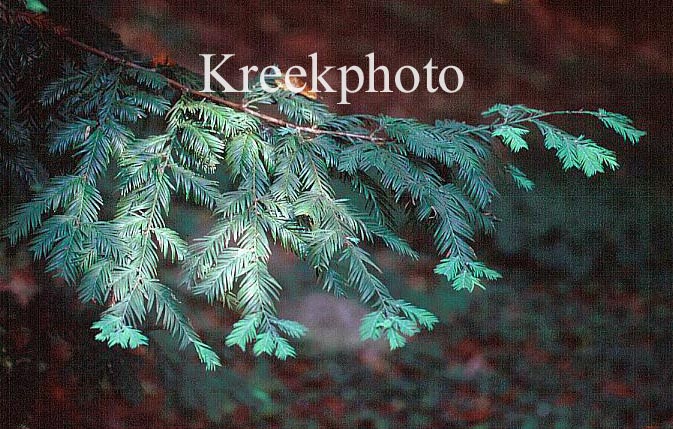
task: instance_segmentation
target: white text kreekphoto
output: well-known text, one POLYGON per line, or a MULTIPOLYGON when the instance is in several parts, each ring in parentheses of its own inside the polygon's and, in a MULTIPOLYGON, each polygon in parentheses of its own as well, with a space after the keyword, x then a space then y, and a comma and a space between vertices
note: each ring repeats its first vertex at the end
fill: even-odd
POLYGON ((366 71, 355 65, 337 67, 326 66, 319 69, 317 52, 307 56, 311 59, 311 73, 301 66, 291 66, 283 73, 278 66, 272 65, 261 68, 255 65, 242 67, 238 69, 242 73, 241 88, 235 89, 218 71, 226 62, 235 56, 235 54, 221 54, 221 61, 213 67, 215 54, 200 54, 204 63, 204 86, 202 92, 242 93, 250 91, 251 76, 259 72, 259 79, 262 89, 269 92, 277 91, 279 87, 268 84, 275 79, 284 79, 284 88, 296 93, 300 93, 309 87, 312 92, 340 93, 338 104, 349 104, 348 95, 364 90, 370 93, 391 92, 391 78, 395 88, 401 93, 409 93, 417 91, 425 77, 424 89, 432 94, 440 90, 450 94, 458 92, 463 86, 464 76, 460 68, 453 65, 445 66, 440 70, 430 58, 423 68, 423 73, 413 66, 405 65, 399 68, 393 73, 384 65, 376 65, 374 53, 366 54, 367 66, 366 71), (334 69, 339 72, 337 90, 325 80, 325 75, 334 69), (213 80, 220 86, 213 90, 213 80), (310 85, 303 80, 309 80, 310 85))

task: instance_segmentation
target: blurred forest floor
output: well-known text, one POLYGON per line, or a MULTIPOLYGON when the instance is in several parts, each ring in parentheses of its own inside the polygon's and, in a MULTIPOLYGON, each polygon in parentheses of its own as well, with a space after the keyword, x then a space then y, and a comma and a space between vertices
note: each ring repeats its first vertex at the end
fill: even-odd
MULTIPOLYGON (((457 94, 353 94, 351 106, 340 106, 328 95, 323 100, 342 113, 383 113, 429 120, 448 118, 478 122, 479 113, 495 103, 520 103, 543 109, 600 107, 630 115, 649 135, 638 149, 614 145, 624 168, 591 181, 572 174, 564 176, 552 155, 533 153, 521 161, 540 186, 528 196, 506 187, 497 211, 503 220, 497 236, 479 241, 478 248, 484 258, 506 275, 504 280, 473 294, 455 293, 431 273, 435 261, 429 255, 414 265, 377 249, 376 256, 396 293, 436 312, 444 322, 435 332, 422 334, 403 349, 390 354, 378 344, 354 345, 352 339, 362 310, 353 303, 340 304, 331 312, 301 304, 314 289, 308 269, 282 253, 275 257, 275 274, 288 289, 289 303, 281 308, 335 341, 302 344, 298 359, 279 362, 219 347, 226 368, 211 375, 175 349, 174 342, 160 333, 153 334, 153 348, 132 353, 110 350, 92 340, 88 327, 97 310, 76 305, 73 294, 44 278, 23 252, 0 251, 0 318, 1 372, 3 421, 28 427, 117 428, 529 428, 673 428, 673 339, 673 301, 670 288, 673 263, 673 229, 670 225, 673 97, 673 7, 669 2, 635 2, 532 1, 356 1, 198 2, 176 1, 112 2, 93 1, 100 18, 112 26, 129 46, 150 56, 164 56, 199 71, 199 53, 235 53, 230 70, 246 65, 308 65, 307 55, 316 51, 322 65, 365 65, 364 55, 375 51, 377 62, 394 69, 406 64, 420 68, 432 57, 436 65, 458 65, 466 75, 465 87, 457 94)), ((195 322, 212 344, 220 344, 236 316, 187 298, 195 322)), ((173 214, 189 237, 204 232, 204 218, 186 208, 173 214)), ((595 139, 617 141, 607 133, 589 132, 595 139)), ((594 124, 581 123, 577 130, 595 129, 594 124)))

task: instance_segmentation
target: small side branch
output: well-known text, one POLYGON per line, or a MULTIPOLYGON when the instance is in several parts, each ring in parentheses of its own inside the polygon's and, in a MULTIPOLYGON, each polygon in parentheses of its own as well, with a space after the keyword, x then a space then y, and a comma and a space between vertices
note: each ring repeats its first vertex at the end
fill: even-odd
MULTIPOLYGON (((175 80, 162 75, 166 81, 168 85, 182 93, 201 98, 220 105, 244 112, 267 123, 279 126, 291 128, 304 133, 316 135, 327 135, 349 139, 363 140, 380 143, 390 140, 384 137, 377 136, 375 131, 369 134, 363 134, 332 130, 328 130, 304 126, 273 116, 252 109, 246 105, 222 98, 216 95, 195 90, 175 80)), ((68 29, 58 26, 42 15, 37 15, 32 13, 11 11, 4 3, 0 2, 0 20, 10 23, 12 19, 23 22, 49 34, 81 50, 92 54, 111 62, 122 66, 147 72, 160 74, 155 70, 145 67, 121 57, 109 53, 80 41, 69 35, 68 29)))

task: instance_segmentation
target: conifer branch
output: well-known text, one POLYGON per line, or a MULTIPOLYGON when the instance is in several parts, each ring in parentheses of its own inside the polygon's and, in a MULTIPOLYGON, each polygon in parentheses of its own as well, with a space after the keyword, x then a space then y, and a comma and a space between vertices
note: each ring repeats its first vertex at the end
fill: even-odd
MULTIPOLYGON (((301 337, 306 329, 296 322, 279 319, 274 308, 282 288, 269 271, 272 241, 313 267, 323 288, 340 296, 349 287, 375 310, 361 321, 362 339, 386 337, 392 349, 404 345, 406 338, 438 323, 434 315, 393 296, 378 275, 380 271, 366 246, 381 243, 399 255, 416 259, 419 255, 401 235, 401 223, 413 219, 430 230, 440 262, 434 268, 457 290, 472 290, 501 276, 478 260, 471 244, 477 233, 494 231, 495 225, 489 207, 498 194, 495 177, 504 172, 520 189, 531 190, 535 184, 522 171, 494 154, 492 143, 499 139, 513 154, 528 149, 531 130, 539 130, 544 148, 555 152, 564 170, 576 169, 588 176, 619 168, 614 152, 581 135, 575 136, 545 120, 556 115, 590 115, 631 145, 646 135, 625 115, 604 111, 567 110, 546 112, 521 105, 497 104, 482 114, 492 123, 479 126, 448 120, 427 124, 412 119, 373 115, 336 115, 320 102, 285 91, 270 93, 256 84, 239 103, 192 89, 187 76, 172 78, 130 60, 131 53, 112 54, 78 40, 45 17, 11 9, 0 3, 0 166, 29 180, 42 158, 16 155, 49 152, 47 162, 65 155, 75 158, 71 170, 42 182, 28 202, 18 205, 3 235, 13 244, 32 236, 31 252, 78 289, 80 300, 110 306, 93 328, 100 330, 96 337, 112 346, 137 347, 149 341, 140 330, 152 310, 160 323, 184 346, 191 344, 208 369, 221 365, 216 353, 197 335, 170 288, 157 280, 161 257, 168 263, 182 262, 185 282, 193 293, 225 304, 243 314, 224 342, 286 359, 296 354, 288 339, 301 337), (190 245, 168 223, 169 206, 176 195, 207 209, 218 218, 210 232, 190 245), (112 196, 118 208, 113 219, 98 219, 106 196, 105 182, 113 183, 112 196), (261 104, 273 104, 282 118, 257 111, 261 104), (342 196, 336 180, 349 184, 352 192, 342 196), (53 56, 63 60, 60 74, 52 71, 53 56), (235 190, 220 192, 222 181, 230 181, 235 190), (227 179, 214 175, 219 164, 225 168, 227 179), (365 209, 357 207, 358 196, 366 201, 365 209)), ((101 47, 113 36, 104 30, 92 36, 102 36, 101 47)), ((10 3, 20 9, 21 0, 10 3)))

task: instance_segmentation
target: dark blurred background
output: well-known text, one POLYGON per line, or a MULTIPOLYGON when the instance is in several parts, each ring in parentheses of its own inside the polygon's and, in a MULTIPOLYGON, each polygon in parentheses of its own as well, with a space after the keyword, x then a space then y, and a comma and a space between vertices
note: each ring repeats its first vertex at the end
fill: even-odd
MULTIPOLYGON (((664 1, 550 1, 534 0, 418 1, 302 1, 197 2, 148 0, 140 2, 96 0, 86 6, 101 21, 111 26, 128 46, 151 57, 167 59, 201 72, 200 53, 233 53, 230 70, 246 65, 309 65, 308 55, 317 51, 321 65, 366 65, 364 55, 374 51, 378 63, 395 69, 408 64, 420 69, 430 57, 436 65, 457 65, 467 77, 463 89, 455 94, 429 93, 353 94, 347 107, 328 94, 322 100, 342 113, 382 113, 431 121, 446 118, 478 123, 481 113, 494 103, 519 103, 546 110, 600 107, 629 115, 649 134, 636 149, 585 120, 563 119, 558 124, 592 137, 617 151, 622 169, 590 180, 573 173, 563 175, 555 158, 536 147, 516 159, 539 185, 529 195, 504 185, 496 210, 502 221, 494 237, 483 237, 477 244, 478 252, 505 275, 503 280, 472 294, 454 292, 431 272, 436 261, 430 252, 417 263, 400 260, 381 249, 373 249, 387 281, 398 295, 434 311, 444 322, 434 332, 422 334, 402 350, 391 353, 381 344, 357 342, 357 325, 365 310, 355 301, 337 300, 316 290, 309 269, 279 251, 274 257, 274 273, 288 290, 280 311, 307 324, 312 332, 296 359, 284 363, 248 355, 220 345, 236 316, 184 296, 195 323, 225 359, 225 369, 209 374, 162 333, 152 333, 152 348, 132 353, 109 349, 94 342, 88 326, 100 309, 82 308, 71 294, 46 278, 24 253, 0 252, 0 338, 2 367, 3 411, 11 425, 25 423, 26 427, 119 428, 529 428, 673 428, 672 305, 673 232, 670 224, 673 97, 673 3, 664 1)), ((187 238, 204 234, 209 218, 184 206, 172 214, 187 238)), ((432 248, 410 228, 409 237, 421 248, 432 248)), ((72 13, 53 1, 52 13, 72 13)))

